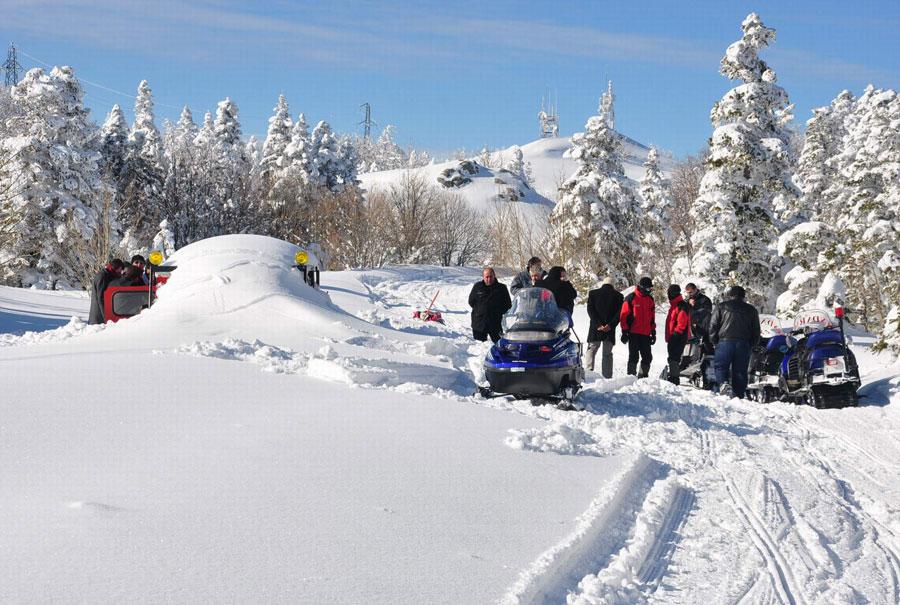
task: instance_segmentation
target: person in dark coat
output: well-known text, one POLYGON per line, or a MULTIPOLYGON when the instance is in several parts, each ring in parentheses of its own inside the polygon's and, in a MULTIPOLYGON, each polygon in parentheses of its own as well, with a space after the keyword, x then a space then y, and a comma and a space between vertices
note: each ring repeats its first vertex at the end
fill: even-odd
POLYGON ((513 279, 510 285, 510 292, 513 296, 520 290, 526 288, 533 287, 548 274, 542 270, 542 262, 540 258, 536 257, 531 257, 527 263, 525 271, 518 273, 513 279))
POLYGON ((670 306, 667 316, 665 330, 665 340, 667 344, 668 381, 676 385, 680 384, 680 378, 681 362, 685 347, 691 336, 691 307, 684 299, 681 293, 681 288, 677 284, 673 284, 668 287, 667 294, 670 306))
POLYGON ((710 318, 713 308, 713 304, 710 298, 703 294, 694 283, 689 283, 685 285, 684 292, 688 303, 691 307, 691 331, 693 336, 701 338, 706 344, 709 340, 709 324, 710 318))
POLYGON ((607 277, 602 283, 601 287, 590 291, 587 302, 587 310, 590 320, 587 342, 586 368, 593 371, 597 352, 602 347, 601 360, 601 372, 603 377, 607 379, 612 378, 612 372, 613 360, 612 349, 615 343, 615 331, 624 299, 623 295, 614 288, 611 278, 607 277))
POLYGON ((109 284, 109 286, 123 286, 127 287, 134 286, 142 286, 146 285, 143 280, 143 268, 135 265, 130 265, 125 267, 121 276, 112 280, 109 284))
POLYGON ((121 274, 125 267, 125 263, 119 259, 114 259, 109 263, 96 275, 92 281, 91 296, 91 301, 88 324, 101 324, 105 323, 104 306, 103 296, 111 281, 118 278, 121 274))
POLYGON ((629 355, 627 365, 627 374, 632 375, 637 374, 638 378, 644 378, 648 376, 652 357, 651 347, 656 341, 655 306, 654 300, 651 294, 653 285, 650 277, 642 277, 633 292, 625 297, 620 314, 620 323, 622 330, 621 341, 629 345, 629 355), (640 357, 640 373, 637 368, 640 357))
POLYGON ((501 330, 501 322, 503 314, 511 308, 511 301, 507 286, 497 281, 495 270, 491 267, 485 267, 482 280, 475 283, 470 293, 468 302, 472 310, 471 316, 473 336, 476 340, 485 341, 489 335, 494 344, 500 339, 501 330))
POLYGON ((716 306, 711 316, 709 330, 712 343, 715 347, 714 367, 719 390, 728 393, 729 385, 734 397, 743 398, 746 392, 751 351, 758 342, 760 337, 759 315, 757 309, 745 301, 745 290, 739 286, 733 286, 726 292, 726 300, 716 306))
POLYGON ((562 266, 554 266, 550 270, 547 276, 538 282, 538 285, 552 292, 558 308, 567 311, 571 317, 574 311, 574 304, 577 297, 577 292, 572 284, 568 281, 567 272, 562 266))

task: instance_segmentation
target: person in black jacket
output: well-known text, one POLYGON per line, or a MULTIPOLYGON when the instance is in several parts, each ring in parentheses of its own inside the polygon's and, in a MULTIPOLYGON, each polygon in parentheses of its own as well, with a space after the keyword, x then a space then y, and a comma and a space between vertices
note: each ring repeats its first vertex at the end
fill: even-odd
POLYGON ((109 263, 92 279, 91 300, 88 324, 105 324, 104 303, 103 296, 111 281, 120 277, 125 267, 125 263, 119 259, 114 259, 109 263))
POLYGON ((750 356, 753 347, 758 343, 760 335, 759 315, 757 309, 744 301, 746 293, 741 286, 733 286, 726 292, 726 300, 717 305, 713 311, 709 326, 710 339, 715 348, 714 368, 719 389, 727 393, 729 384, 735 397, 744 398, 747 386, 750 356))
POLYGON ((550 270, 547 276, 538 282, 537 285, 551 291, 553 294, 558 308, 567 311, 571 317, 574 311, 574 304, 577 297, 577 292, 574 287, 568 280, 566 270, 560 266, 554 266, 550 270))
POLYGON ((506 285, 497 281, 496 275, 492 267, 483 268, 483 279, 475 283, 470 293, 468 302, 472 310, 471 318, 472 322, 473 337, 477 340, 484 341, 489 337, 495 343, 500 339, 502 315, 511 308, 511 300, 506 285))
POLYGON ((588 344, 585 362, 587 370, 593 370, 598 349, 602 348, 601 361, 601 371, 603 378, 611 379, 613 362, 612 348, 615 343, 615 332, 624 299, 623 295, 613 287, 611 278, 607 277, 602 283, 601 287, 590 291, 588 296, 587 307, 590 323, 587 339, 588 344))
POLYGON ((532 257, 527 261, 526 270, 515 275, 510 285, 509 290, 513 296, 520 290, 525 288, 534 287, 540 281, 547 276, 547 272, 542 270, 542 260, 538 257, 532 257))
POLYGON ((713 304, 710 298, 703 294, 694 283, 687 283, 684 290, 686 300, 691 307, 691 332, 693 336, 701 338, 704 342, 708 342, 709 338, 709 324, 710 318, 713 308, 713 304))

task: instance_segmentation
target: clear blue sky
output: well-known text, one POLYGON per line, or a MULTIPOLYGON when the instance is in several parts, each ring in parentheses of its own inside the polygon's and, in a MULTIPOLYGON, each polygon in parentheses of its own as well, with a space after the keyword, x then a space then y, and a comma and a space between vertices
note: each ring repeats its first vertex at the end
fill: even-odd
MULTIPOLYGON (((285 93, 293 114, 303 110, 310 122, 326 119, 340 132, 353 132, 362 116, 358 105, 368 100, 380 125, 396 124, 398 142, 439 152, 520 144, 536 139, 539 102, 548 86, 557 92, 562 134, 578 131, 595 109, 607 77, 615 80, 618 130, 636 139, 683 155, 699 149, 710 135, 709 109, 732 84, 717 74, 720 59, 728 45, 740 37, 740 21, 752 10, 777 31, 777 41, 764 55, 796 105, 797 122, 804 123, 813 107, 826 104, 845 87, 857 94, 869 83, 886 88, 900 87, 900 0, 867 1, 692 2, 535 2, 517 1, 393 2, 284 2, 77 0, 20 2, 1 0, 0 42, 15 41, 28 55, 46 63, 73 65, 78 76, 110 89, 132 93, 141 79, 149 79, 157 104, 157 119, 176 119, 181 105, 189 104, 197 120, 228 95, 238 104, 245 135, 265 136, 266 122, 279 93, 285 93)), ((114 102, 121 104, 131 118, 132 99, 85 83, 86 101, 100 122, 114 102)), ((40 66, 33 58, 19 56, 26 67, 40 66)))

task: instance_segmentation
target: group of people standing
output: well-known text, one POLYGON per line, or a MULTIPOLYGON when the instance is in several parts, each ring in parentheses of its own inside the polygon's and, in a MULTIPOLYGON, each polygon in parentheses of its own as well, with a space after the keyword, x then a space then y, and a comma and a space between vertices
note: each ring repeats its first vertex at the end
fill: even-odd
MULTIPOLYGON (((714 307, 712 301, 693 283, 687 283, 683 291, 678 284, 670 284, 667 289, 669 305, 664 332, 667 345, 668 380, 678 385, 686 347, 691 342, 714 351, 716 380, 719 385, 728 384, 736 397, 745 397, 751 349, 759 340, 760 332, 758 311, 745 301, 745 290, 735 285, 727 291, 724 301, 714 307)), ((652 294, 653 284, 651 277, 642 277, 632 292, 625 296, 616 289, 611 278, 603 279, 601 287, 588 291, 587 310, 590 319, 585 366, 589 370, 594 370, 597 353, 600 352, 600 373, 605 378, 611 378, 617 326, 621 331, 620 341, 628 346, 627 373, 641 378, 648 375, 652 358, 652 347, 657 339, 655 302, 652 294)), ((498 281, 494 269, 488 266, 483 270, 482 279, 473 286, 468 301, 472 311, 472 329, 475 340, 498 342, 502 332, 502 317, 511 307, 510 290, 513 295, 522 288, 541 287, 552 291, 558 307, 572 315, 577 294, 563 267, 555 266, 548 272, 543 271, 541 259, 533 256, 528 262, 525 270, 514 277, 509 289, 498 281)))

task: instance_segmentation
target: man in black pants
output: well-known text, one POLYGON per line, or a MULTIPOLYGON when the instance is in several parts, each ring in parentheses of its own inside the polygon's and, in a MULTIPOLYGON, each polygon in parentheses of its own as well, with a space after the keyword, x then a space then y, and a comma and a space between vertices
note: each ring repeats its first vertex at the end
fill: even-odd
POLYGON ((722 393, 728 395, 732 392, 735 397, 743 398, 747 388, 750 356, 753 347, 758 343, 760 336, 759 314, 756 308, 745 302, 745 290, 739 286, 732 286, 726 294, 726 300, 716 306, 710 319, 710 337, 715 347, 715 366, 716 380, 722 393))
POLYGON ((629 345, 629 355, 627 365, 627 374, 632 375, 637 374, 638 378, 644 378, 648 376, 652 357, 651 347, 656 341, 655 307, 654 300, 651 294, 652 288, 652 280, 648 277, 642 277, 633 292, 625 297, 620 314, 620 325, 622 329, 621 341, 629 345), (636 371, 640 357, 640 372, 636 371))
POLYGON ((473 337, 477 340, 484 341, 489 337, 495 343, 500 339, 502 315, 511 308, 511 300, 506 285, 498 282, 493 267, 485 267, 483 271, 483 278, 474 285, 470 293, 468 302, 472 310, 471 318, 472 322, 473 337))

